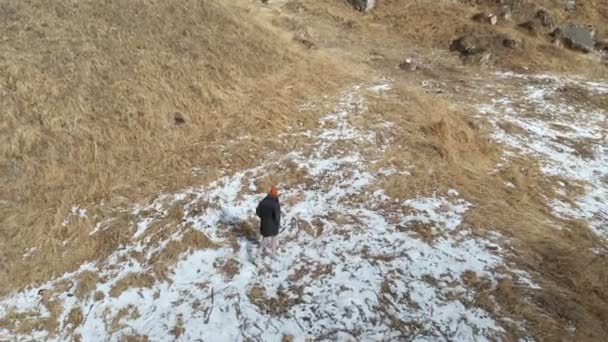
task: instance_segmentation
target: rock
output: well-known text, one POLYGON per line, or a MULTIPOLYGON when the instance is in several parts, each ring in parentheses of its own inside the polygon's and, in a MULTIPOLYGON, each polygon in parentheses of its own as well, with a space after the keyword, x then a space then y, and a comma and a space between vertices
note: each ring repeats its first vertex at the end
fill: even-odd
POLYGON ((526 30, 530 33, 532 34, 537 33, 540 31, 542 31, 541 26, 539 22, 535 20, 530 20, 519 24, 518 27, 522 28, 526 30))
POLYGON ((453 41, 450 46, 450 50, 459 52, 465 63, 486 64, 490 64, 493 60, 500 59, 504 56, 510 54, 512 49, 514 49, 520 45, 520 42, 504 34, 477 35, 473 34, 468 34, 453 41))
POLYGON ((595 49, 600 52, 606 54, 608 54, 608 39, 606 40, 601 40, 596 42, 595 45, 595 49))
POLYGON ((576 8, 576 0, 564 0, 564 7, 566 11, 574 11, 576 8))
POLYGON ((492 25, 496 25, 498 20, 497 16, 491 13, 483 12, 477 14, 472 17, 473 20, 478 22, 490 24, 492 25))
POLYGON ((594 36, 595 32, 592 28, 588 26, 570 24, 566 24, 559 27, 552 32, 551 35, 554 39, 563 43, 567 47, 571 49, 581 51, 587 53, 592 51, 595 47, 594 36))
POLYGON ((519 46, 519 42, 518 41, 511 38, 506 37, 502 39, 502 44, 505 48, 512 49, 517 48, 515 47, 519 46))
POLYGON ((539 21, 542 26, 546 28, 550 28, 554 27, 554 20, 545 10, 541 9, 536 12, 535 18, 539 21))
POLYGON ((499 16, 502 20, 507 21, 513 20, 512 19, 512 12, 510 7, 508 6, 504 6, 499 13, 499 16))
POLYGON ((399 64, 399 68, 403 70, 405 70, 414 71, 418 69, 418 65, 411 59, 409 58, 399 64))
POLYGON ((490 52, 485 52, 477 61, 473 61, 482 65, 486 65, 490 63, 492 57, 492 53, 490 52))
POLYGON ((174 115, 174 121, 175 125, 180 126, 180 125, 184 125, 186 122, 185 116, 181 113, 179 112, 175 112, 174 115))
POLYGON ((450 51, 457 51, 465 56, 469 56, 485 52, 486 49, 482 46, 482 42, 480 38, 473 35, 465 35, 453 41, 450 47, 450 51))
POLYGON ((532 19, 517 25, 521 28, 526 29, 529 33, 533 34, 542 33, 547 33, 555 27, 555 24, 553 19, 546 10, 540 9, 536 13, 532 19))
POLYGON ((362 12, 366 12, 370 11, 374 8, 376 4, 376 0, 347 0, 356 10, 362 12))
POLYGON ((309 49, 311 49, 316 46, 315 45, 312 41, 311 35, 305 30, 300 30, 295 34, 293 40, 301 44, 305 47, 309 49))

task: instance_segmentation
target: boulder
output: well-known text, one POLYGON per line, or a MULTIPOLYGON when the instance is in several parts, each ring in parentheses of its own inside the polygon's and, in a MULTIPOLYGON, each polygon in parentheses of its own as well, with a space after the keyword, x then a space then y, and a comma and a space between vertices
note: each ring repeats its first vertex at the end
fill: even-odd
POLYGON ((527 30, 530 34, 546 33, 550 32, 555 26, 555 22, 548 12, 542 9, 541 9, 536 12, 534 17, 531 19, 518 25, 519 27, 527 30))
POLYGON ((376 4, 376 0, 347 0, 356 10, 362 12, 366 12, 370 11, 374 8, 376 4))
POLYGON ((604 40, 601 40, 596 42, 595 45, 595 49, 600 52, 606 54, 608 54, 608 39, 604 40))
POLYGON ((185 115, 179 112, 176 112, 173 114, 174 124, 177 126, 185 125, 186 124, 186 120, 185 115))
POLYGON ((566 24, 559 27, 552 32, 551 35, 555 40, 560 42, 569 48, 587 53, 592 51, 595 47, 594 36, 594 31, 591 27, 583 25, 566 24))
POLYGON ((469 56, 479 54, 485 52, 486 48, 482 38, 474 35, 468 34, 457 39, 453 41, 450 47, 450 51, 458 51, 461 55, 465 56, 469 56))
POLYGON ((518 41, 506 35, 502 34, 479 35, 475 34, 467 34, 453 41, 450 46, 450 50, 453 51, 459 52, 464 62, 466 63, 489 64, 493 60, 502 58, 521 45, 518 41))
POLYGON ((502 41, 502 45, 506 48, 510 49, 514 49, 518 47, 519 46, 519 42, 516 40, 508 37, 504 37, 502 41))

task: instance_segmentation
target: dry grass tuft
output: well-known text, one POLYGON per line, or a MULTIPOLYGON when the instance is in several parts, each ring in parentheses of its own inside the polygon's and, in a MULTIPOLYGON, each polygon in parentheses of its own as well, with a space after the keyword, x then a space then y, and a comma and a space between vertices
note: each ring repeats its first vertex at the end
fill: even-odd
POLYGON ((121 342, 149 342, 149 338, 147 336, 143 335, 123 335, 121 338, 121 342))
POLYGON ((26 312, 17 312, 13 309, 9 309, 5 315, 0 319, 0 328, 7 329, 10 331, 13 331, 20 334, 31 334, 33 331, 42 329, 44 326, 44 321, 40 318, 40 314, 34 311, 26 312))
POLYGON ((226 279, 229 280, 233 279, 240 269, 240 265, 239 261, 233 258, 230 258, 222 265, 220 271, 224 274, 226 279))
POLYGON ((80 307, 75 307, 70 310, 70 311, 64 323, 65 327, 69 325, 71 327, 70 332, 71 333, 78 327, 80 326, 84 319, 84 316, 82 311, 80 307))
POLYGON ((124 323, 121 321, 126 318, 131 320, 139 318, 141 316, 136 306, 129 305, 129 306, 123 308, 119 310, 117 314, 113 317, 110 326, 111 332, 116 332, 124 327, 124 323))
MULTIPOLYGON (((267 295, 264 288, 257 284, 249 290, 248 295, 251 302, 261 310, 271 315, 283 315, 287 313, 291 307, 295 305, 299 302, 299 298, 294 298, 286 293, 284 289, 280 287, 277 291, 276 297, 270 298, 267 295)), ((297 289, 292 289, 297 293, 298 293, 297 289)))
POLYGON ((105 296, 104 292, 100 291, 96 291, 93 298, 94 298, 94 300, 98 302, 103 300, 105 297, 105 296))
POLYGON ((210 240, 203 232, 192 229, 188 229, 183 234, 180 240, 172 240, 160 251, 152 255, 152 257, 147 261, 148 265, 152 266, 155 274, 158 278, 167 281, 169 280, 168 274, 169 270, 179 259, 183 254, 189 251, 212 248, 219 248, 218 244, 210 240))
POLYGON ((185 328, 183 326, 184 322, 183 321, 182 315, 179 315, 177 319, 176 325, 175 325, 171 331, 170 331, 173 336, 177 339, 185 332, 185 328))
POLYGON ((155 279, 152 275, 139 273, 130 273, 118 281, 117 281, 110 291, 110 297, 119 297, 122 293, 130 288, 149 288, 153 286, 155 282, 155 279))
POLYGON ((413 230, 418 236, 421 240, 429 244, 432 244, 438 236, 436 233, 432 224, 426 223, 419 221, 412 221, 405 227, 398 227, 400 231, 406 231, 413 230))
POLYGON ((100 283, 101 279, 97 272, 90 271, 86 271, 78 274, 76 278, 77 285, 75 290, 74 295, 81 300, 88 298, 93 292, 96 288, 97 284, 100 283))

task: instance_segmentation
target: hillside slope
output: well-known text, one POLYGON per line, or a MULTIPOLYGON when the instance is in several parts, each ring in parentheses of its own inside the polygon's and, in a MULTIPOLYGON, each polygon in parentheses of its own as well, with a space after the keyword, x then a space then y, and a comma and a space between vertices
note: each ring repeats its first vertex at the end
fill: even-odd
POLYGON ((278 34, 241 8, 216 1, 190 1, 174 4, 158 1, 81 2, 59 1, 36 2, 2 1, 0 26, 3 48, 0 54, 0 105, 2 109, 0 128, 0 164, 2 188, 0 195, 0 261, 0 293, 72 269, 84 261, 112 251, 126 236, 118 231, 101 239, 89 239, 85 228, 64 225, 64 218, 75 204, 97 204, 97 216, 114 215, 112 208, 121 203, 144 198, 163 188, 179 188, 194 182, 206 182, 222 170, 246 166, 267 152, 261 149, 241 154, 239 144, 226 144, 237 139, 248 145, 264 144, 269 151, 282 147, 274 141, 265 144, 297 118, 284 115, 309 96, 332 89, 340 78, 339 67, 311 56, 304 58, 278 34), (42 250, 24 267, 20 256, 31 247, 42 250), (195 177, 190 170, 195 165, 205 171, 195 177), (226 156, 237 151, 238 157, 226 156))
POLYGON ((154 1, 104 4, 55 2, 32 4, 5 0, 1 5, 7 50, 1 52, 2 98, 7 118, 0 127, 3 142, 1 212, 0 340, 186 340, 434 340, 558 340, 601 341, 608 332, 608 124, 608 70, 605 54, 575 51, 552 40, 549 27, 571 22, 595 25, 597 39, 607 37, 605 2, 589 0, 566 12, 561 1, 428 1, 381 1, 375 10, 363 15, 344 2, 319 0, 204 1, 169 4, 154 1), (254 207, 271 185, 279 185, 284 216, 279 252, 274 258, 257 256, 259 237, 254 207), (509 5, 512 16, 493 25, 473 19, 478 12, 497 12, 509 5), (539 10, 554 23, 530 29, 518 24, 537 18, 539 10), (472 37, 465 53, 451 47, 464 36, 472 37))

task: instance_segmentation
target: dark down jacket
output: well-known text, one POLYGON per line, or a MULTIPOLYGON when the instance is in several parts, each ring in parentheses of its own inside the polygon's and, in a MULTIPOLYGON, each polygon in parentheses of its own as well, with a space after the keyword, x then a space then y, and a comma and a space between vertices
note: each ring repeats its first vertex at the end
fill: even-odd
POLYGON ((278 198, 269 196, 266 196, 259 204, 256 210, 256 214, 261 220, 261 233, 263 237, 269 237, 278 235, 280 223, 280 206, 278 198))

